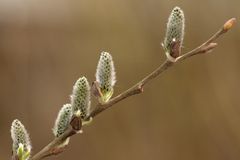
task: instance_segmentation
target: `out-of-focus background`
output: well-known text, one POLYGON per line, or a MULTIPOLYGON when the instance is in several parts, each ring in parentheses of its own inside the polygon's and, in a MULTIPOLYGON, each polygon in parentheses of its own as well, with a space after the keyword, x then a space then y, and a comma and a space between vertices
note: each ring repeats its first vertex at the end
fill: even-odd
MULTIPOLYGON (((200 1, 184 0, 180 1, 175 0, 78 0, 0 0, 0 142, 0 159, 9 159, 11 155, 11 149, 10 126, 13 119, 18 118, 26 127, 30 133, 33 146, 33 152, 37 152, 53 138, 51 130, 58 111, 63 104, 68 103, 74 82, 81 76, 85 75, 91 82, 95 80, 94 76, 99 55, 101 51, 107 51, 111 53, 114 59, 117 73, 117 82, 114 95, 118 94, 132 85, 160 65, 164 61, 165 57, 160 44, 164 38, 166 22, 171 9, 175 6, 179 6, 185 11, 186 23, 186 31, 183 50, 188 51, 200 44, 216 31, 227 20, 232 17, 240 18, 239 1, 235 0, 204 0, 200 1)), ((67 150, 56 157, 48 158, 55 160, 73 159, 96 160, 147 160, 235 160, 240 159, 240 88, 239 84, 240 74, 240 44, 240 29, 238 23, 231 31, 218 40, 219 46, 210 54, 195 57, 175 66, 146 86, 143 94, 128 99, 118 104, 113 108, 96 117, 91 125, 85 128, 83 134, 73 137, 67 150)))

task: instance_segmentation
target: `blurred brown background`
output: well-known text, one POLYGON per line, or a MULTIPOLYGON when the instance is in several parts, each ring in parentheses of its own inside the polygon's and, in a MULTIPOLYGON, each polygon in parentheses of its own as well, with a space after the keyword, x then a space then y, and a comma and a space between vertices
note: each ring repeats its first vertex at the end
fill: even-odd
MULTIPOLYGON (((186 23, 186 33, 184 45, 184 51, 188 51, 208 38, 228 19, 232 17, 240 18, 240 0, 204 0, 200 1, 184 0, 66 0, 0 0, 0 141, 0 159, 9 159, 11 154, 11 140, 9 131, 12 120, 16 118, 20 119, 29 131, 32 140, 34 152, 38 151, 53 138, 51 131, 57 112, 63 104, 69 102, 72 86, 78 77, 86 75, 90 82, 94 80, 95 68, 101 51, 108 51, 113 55, 117 72, 117 83, 114 96, 132 85, 161 64, 165 57, 160 44, 164 37, 166 24, 169 13, 174 6, 179 6, 185 11, 186 23)), ((73 159, 86 160, 177 160, 240 160, 240 93, 239 88, 240 70, 240 32, 239 23, 227 34, 218 40, 219 46, 210 54, 195 57, 175 66, 146 86, 143 94, 127 99, 95 118, 91 126, 84 128, 84 134, 73 137, 70 145, 64 153, 56 157, 48 158, 55 160, 73 159)))

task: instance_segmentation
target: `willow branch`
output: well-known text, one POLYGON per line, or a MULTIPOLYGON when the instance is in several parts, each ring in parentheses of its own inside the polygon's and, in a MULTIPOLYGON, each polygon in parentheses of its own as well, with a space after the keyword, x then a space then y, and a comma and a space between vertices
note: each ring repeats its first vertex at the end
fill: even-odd
MULTIPOLYGON (((184 60, 189 58, 195 55, 206 53, 207 53, 213 50, 217 45, 215 42, 218 38, 232 28, 233 23, 235 22, 235 18, 231 18, 233 19, 228 20, 215 34, 202 44, 194 49, 178 57, 173 61, 168 59, 161 65, 151 73, 144 78, 140 81, 125 91, 116 96, 106 103, 103 104, 99 103, 86 119, 87 120, 88 120, 98 115, 104 111, 110 108, 115 104, 131 96, 142 93, 143 91, 143 87, 152 80, 163 73, 165 71, 178 62, 184 61, 184 60)), ((81 120, 74 117, 67 131, 62 135, 60 137, 56 138, 31 158, 29 159, 32 160, 39 160, 49 156, 58 154, 62 152, 65 148, 67 146, 57 147, 61 144, 69 137, 73 136, 81 131, 81 120)))
POLYGON ((146 77, 130 88, 109 101, 108 103, 102 104, 99 103, 96 107, 91 113, 89 117, 94 117, 96 116, 103 111, 111 107, 115 104, 133 95, 135 95, 143 92, 143 86, 149 82, 151 80, 155 78, 161 74, 176 63, 182 61, 195 55, 206 53, 207 53, 213 50, 217 45, 214 41, 229 30, 232 26, 235 21, 236 21, 235 18, 231 18, 233 19, 228 20, 215 34, 202 44, 194 49, 182 55, 175 59, 175 61, 171 61, 167 59, 166 61, 151 73, 148 75, 146 77))

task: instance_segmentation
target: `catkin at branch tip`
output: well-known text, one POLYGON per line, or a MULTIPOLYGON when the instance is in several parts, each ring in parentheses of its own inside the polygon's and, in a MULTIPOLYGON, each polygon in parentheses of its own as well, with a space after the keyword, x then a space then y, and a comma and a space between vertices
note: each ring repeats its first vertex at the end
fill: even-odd
POLYGON ((182 42, 183 43, 184 36, 185 20, 183 11, 178 7, 175 7, 172 11, 168 19, 166 33, 165 38, 163 43, 163 47, 164 47, 166 53, 170 54, 172 53, 174 49, 173 47, 173 43, 179 43, 179 50, 182 46, 182 42))

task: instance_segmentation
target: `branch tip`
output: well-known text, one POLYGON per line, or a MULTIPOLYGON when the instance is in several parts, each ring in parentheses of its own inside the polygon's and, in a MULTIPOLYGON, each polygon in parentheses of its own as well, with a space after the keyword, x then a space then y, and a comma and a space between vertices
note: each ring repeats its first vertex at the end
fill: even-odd
POLYGON ((236 22, 236 18, 232 18, 228 20, 223 26, 223 30, 226 32, 231 29, 236 22))

